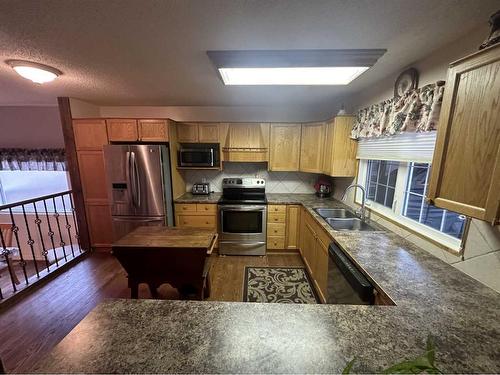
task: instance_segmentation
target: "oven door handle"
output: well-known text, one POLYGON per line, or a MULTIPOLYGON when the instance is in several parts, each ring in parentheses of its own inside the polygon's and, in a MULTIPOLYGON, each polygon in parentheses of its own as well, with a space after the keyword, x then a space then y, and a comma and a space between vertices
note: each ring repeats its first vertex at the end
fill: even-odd
POLYGON ((220 210, 223 211, 264 211, 268 208, 265 206, 256 206, 236 205, 232 205, 228 206, 226 205, 224 206, 220 206, 220 210))

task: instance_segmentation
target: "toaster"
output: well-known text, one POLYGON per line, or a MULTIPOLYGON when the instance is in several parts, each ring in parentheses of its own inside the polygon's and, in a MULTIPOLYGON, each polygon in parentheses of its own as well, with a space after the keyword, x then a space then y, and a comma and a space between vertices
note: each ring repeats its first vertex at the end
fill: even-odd
POLYGON ((194 183, 192 187, 192 194, 195 195, 209 195, 210 193, 210 184, 208 183, 194 183))

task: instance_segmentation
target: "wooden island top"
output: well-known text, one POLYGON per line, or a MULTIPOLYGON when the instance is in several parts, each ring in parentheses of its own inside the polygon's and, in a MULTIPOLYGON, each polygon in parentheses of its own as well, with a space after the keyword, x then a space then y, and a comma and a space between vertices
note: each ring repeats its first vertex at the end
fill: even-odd
POLYGON ((113 243, 113 247, 158 248, 204 248, 208 250, 212 248, 215 242, 213 237, 217 238, 217 234, 214 230, 200 229, 179 228, 171 227, 147 226, 141 226, 126 235, 119 240, 113 243))

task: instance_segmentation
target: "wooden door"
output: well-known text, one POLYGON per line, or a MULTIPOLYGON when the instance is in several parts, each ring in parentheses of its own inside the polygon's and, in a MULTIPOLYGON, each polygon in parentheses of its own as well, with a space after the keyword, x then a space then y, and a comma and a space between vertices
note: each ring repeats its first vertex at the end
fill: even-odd
POLYGON ((142 142, 167 142, 169 141, 167 121, 163 120, 144 119, 142 120, 138 120, 139 138, 142 142))
POLYGON ((299 171, 300 153, 301 129, 301 124, 271 124, 270 131, 270 160, 269 169, 273 171, 299 171))
POLYGON ((325 144, 324 155, 322 165, 322 173, 327 175, 331 175, 332 169, 333 150, 334 142, 334 119, 325 124, 325 144))
POLYGON ((113 241, 113 233, 110 207, 106 204, 86 204, 87 218, 92 246, 98 248, 110 248, 113 241))
POLYGON ((458 61, 450 66, 443 100, 431 173, 428 196, 434 205, 493 223, 499 223, 500 206, 500 45, 496 45, 458 61))
POLYGON ((323 157, 325 138, 325 123, 314 123, 312 124, 303 124, 301 134, 300 171, 316 173, 322 173, 323 157))
POLYGON ((78 120, 73 120, 73 128, 76 150, 101 150, 103 145, 108 143, 106 124, 105 120, 95 119, 82 119, 78 120))
POLYGON ((303 253, 303 258, 306 265, 308 269, 310 274, 313 276, 314 269, 315 265, 315 255, 316 237, 313 228, 306 221, 305 225, 304 236, 303 246, 304 244, 303 253))
POLYGON ((177 123, 177 138, 178 142, 198 142, 199 138, 198 137, 198 124, 188 123, 177 123))
POLYGON ((78 163, 80 174, 84 199, 86 203, 94 203, 107 204, 108 200, 106 184, 106 177, 104 164, 103 151, 78 151, 78 163))
POLYGON ((297 205, 287 205, 286 226, 286 249, 299 249, 299 234, 300 216, 301 206, 297 205))
MULTIPOLYGON (((354 121, 354 117, 350 116, 337 116, 334 121, 333 127, 331 130, 333 136, 331 142, 333 142, 331 146, 332 148, 330 156, 331 158, 330 169, 328 174, 331 176, 340 177, 354 177, 356 174, 356 161, 357 141, 351 139, 351 132, 354 121)), ((327 142, 331 141, 327 137, 327 142)))
POLYGON ((321 294, 322 294, 323 302, 326 296, 328 277, 328 244, 325 244, 322 239, 318 236, 316 243, 316 249, 315 253, 316 257, 315 267, 313 273, 317 284, 321 294))
POLYGON ((198 141, 202 143, 219 143, 219 124, 215 123, 213 124, 199 124, 198 127, 198 141))
POLYGON ((109 141, 136 141, 139 139, 137 123, 137 120, 133 119, 107 119, 106 124, 108 133, 109 141))

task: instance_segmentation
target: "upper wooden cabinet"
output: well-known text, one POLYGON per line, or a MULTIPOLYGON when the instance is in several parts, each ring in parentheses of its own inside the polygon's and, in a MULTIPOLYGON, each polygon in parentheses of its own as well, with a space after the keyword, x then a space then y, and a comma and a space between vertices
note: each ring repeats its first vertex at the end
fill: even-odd
POLYGON ((219 143, 219 123, 179 123, 177 127, 177 137, 179 142, 192 143, 219 143))
POLYGON ((139 138, 137 123, 137 120, 133 119, 107 119, 106 123, 108 134, 109 141, 137 141, 139 138))
POLYGON ((351 131, 355 117, 349 116, 338 116, 326 124, 326 136, 325 149, 323 163, 323 173, 335 177, 351 177, 356 175, 356 158, 357 142, 350 138, 351 131))
POLYGON ((300 163, 300 171, 306 172, 319 173, 323 173, 323 157, 325 138, 325 123, 319 123, 303 124, 301 131, 301 140, 300 163))
POLYGON ((143 119, 145 120, 138 120, 138 130, 139 140, 144 142, 151 141, 155 141, 164 142, 169 140, 169 136, 168 130, 167 121, 165 120, 143 119))
POLYGON ((301 124, 271 124, 270 129, 270 140, 269 163, 269 170, 274 171, 299 171, 300 162, 301 124))
POLYGON ((126 142, 141 141, 146 142, 150 141, 165 142, 169 140, 168 133, 168 128, 166 120, 144 119, 137 120, 135 119, 107 119, 106 123, 109 141, 114 142, 126 142))
POLYGON ((429 185, 428 197, 435 206, 447 209, 493 223, 498 223, 500 215, 500 45, 496 45, 450 64, 445 88, 429 185))
POLYGON ((83 119, 79 120, 73 120, 73 129, 75 140, 75 145, 77 150, 102 150, 102 146, 108 143, 108 139, 105 120, 97 119, 83 119))
POLYGON ((224 161, 247 162, 261 162, 268 161, 269 157, 269 123, 232 123, 222 125, 222 148, 224 161))

